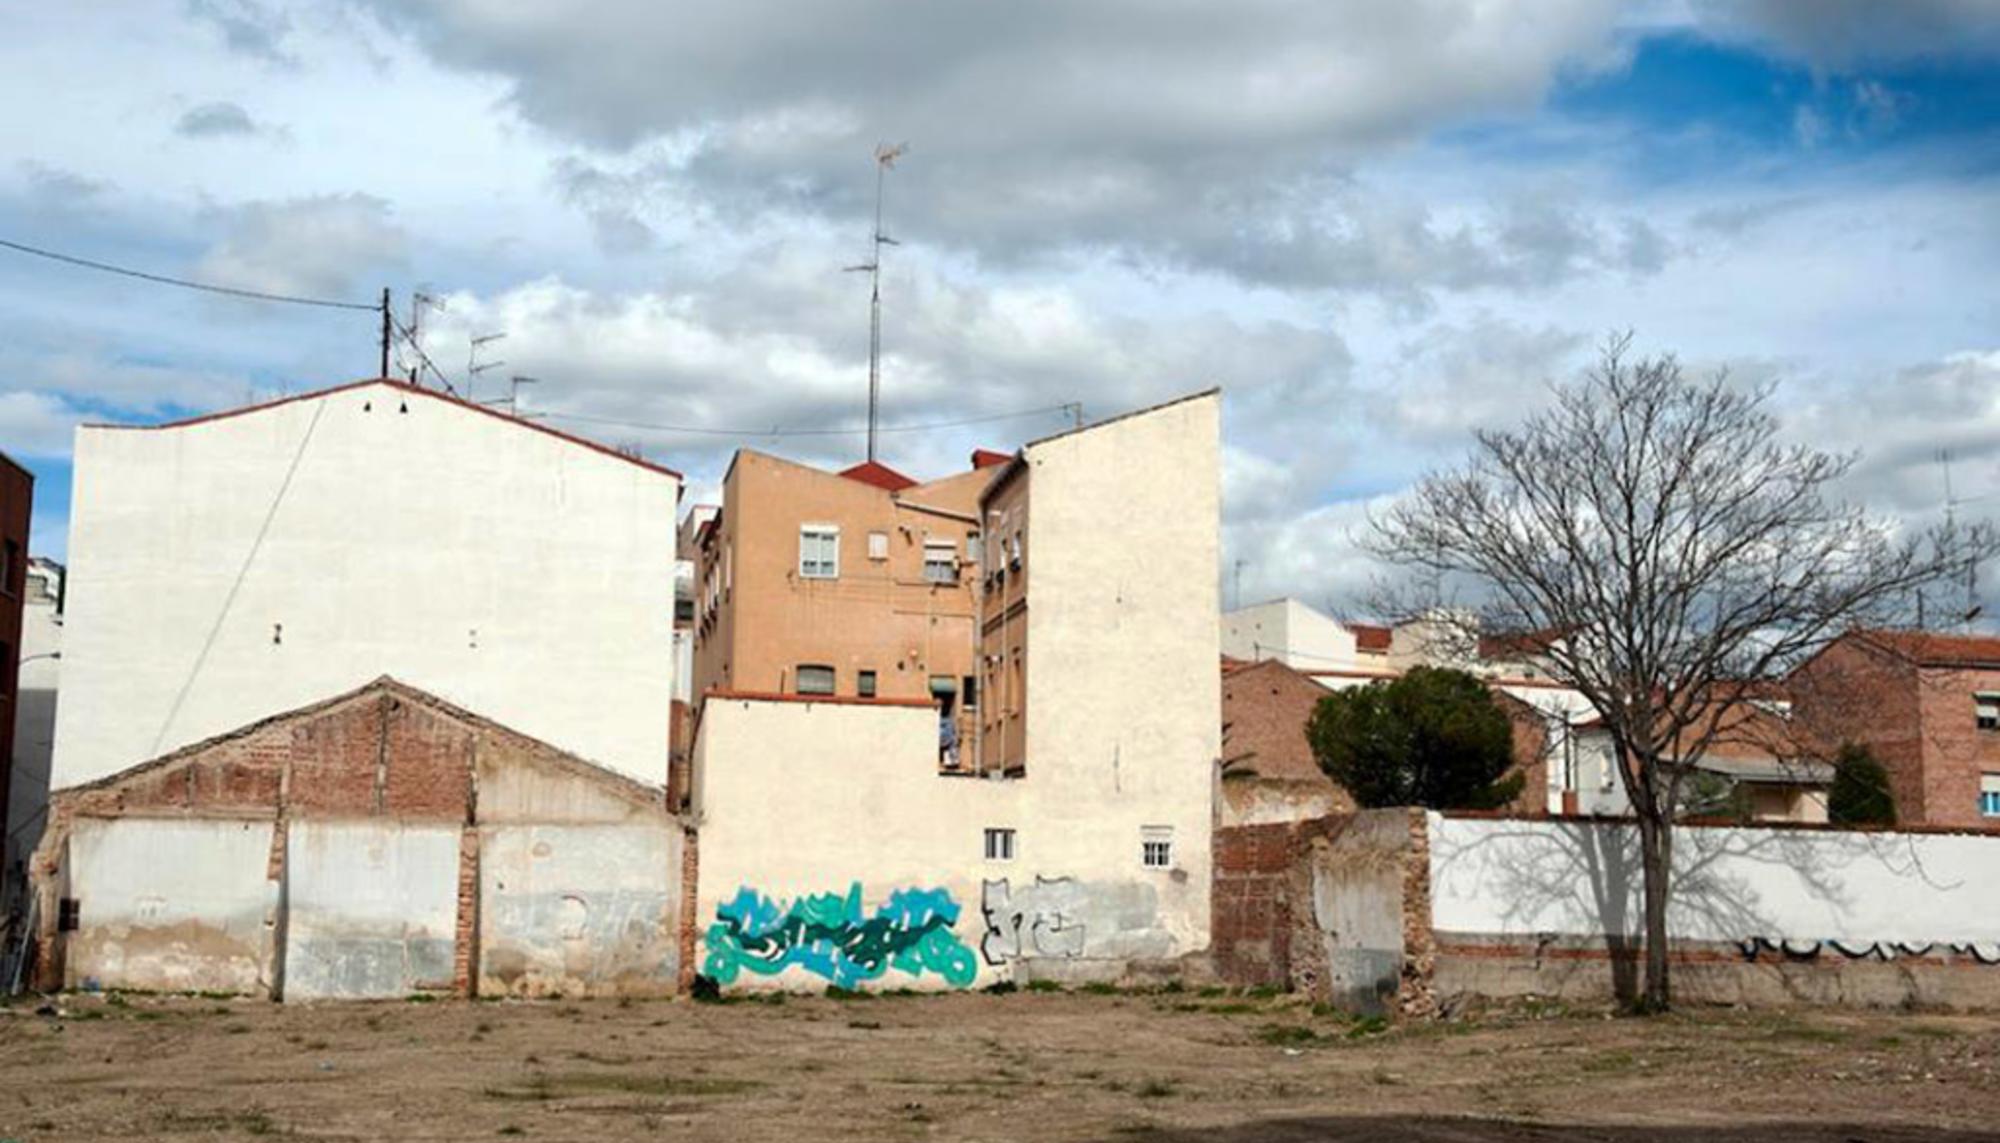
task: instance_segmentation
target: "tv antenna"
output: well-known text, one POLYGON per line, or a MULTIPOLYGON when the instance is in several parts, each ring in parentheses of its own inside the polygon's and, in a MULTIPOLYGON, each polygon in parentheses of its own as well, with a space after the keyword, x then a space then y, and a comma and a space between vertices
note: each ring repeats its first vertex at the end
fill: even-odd
MULTIPOLYGON (((1941 469, 1944 489, 1944 518, 1947 531, 1955 530, 1956 509, 1959 505, 1985 498, 1981 496, 1959 498, 1954 495, 1951 474, 1951 449, 1940 449, 1936 455, 1941 469)), ((1978 600, 1977 585, 1977 565, 1975 560, 1967 560, 1964 606, 1959 621, 1968 629, 1984 610, 1978 600)))
POLYGON ((880 326, 881 302, 879 285, 883 246, 900 244, 883 231, 883 198, 886 172, 908 149, 907 143, 879 144, 876 149, 877 181, 875 200, 875 219, 869 261, 846 267, 845 272, 868 272, 871 277, 871 301, 867 449, 866 459, 872 463, 876 458, 880 371, 880 326))
POLYGON ((478 378, 481 373, 503 366, 507 362, 503 360, 481 363, 477 359, 482 348, 492 342, 506 338, 506 332, 496 332, 490 334, 475 336, 470 339, 468 354, 466 400, 473 400, 478 378))
MULTIPOLYGON (((409 323, 407 333, 412 355, 408 365, 408 381, 414 385, 420 382, 420 370, 427 362, 421 344, 421 328, 423 312, 426 307, 446 313, 446 306, 438 297, 422 291, 414 291, 411 298, 409 323)), ((439 381, 444 381, 440 374, 439 381)))

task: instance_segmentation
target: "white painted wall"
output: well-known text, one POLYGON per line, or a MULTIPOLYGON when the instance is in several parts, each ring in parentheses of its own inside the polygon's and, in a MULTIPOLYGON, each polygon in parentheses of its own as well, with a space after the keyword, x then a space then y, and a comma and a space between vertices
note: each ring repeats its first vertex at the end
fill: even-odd
POLYGON ((63 700, 56 724, 55 785, 86 783, 171 750, 388 675, 649 784, 664 783, 675 659, 671 621, 677 478, 430 394, 375 383, 176 428, 80 428, 76 444, 63 700))
MULTIPOLYGON (((721 908, 748 888, 782 909, 803 896, 846 893, 859 882, 866 917, 889 905, 895 892, 943 890, 958 911, 952 937, 972 955, 977 983, 1010 978, 1021 964, 1021 939, 1029 956, 1082 961, 1173 956, 1206 946, 1206 838, 1196 854, 1205 865, 1200 881, 1180 870, 1142 869, 1137 829, 1075 828, 1069 790, 1055 775, 1041 776, 1031 755, 1028 778, 1015 781, 938 775, 936 764, 936 714, 928 707, 711 698, 705 705, 695 756, 695 804, 699 826, 697 971, 724 976, 709 935, 721 908), (1016 856, 1010 862, 984 860, 984 831, 990 827, 1015 829, 1016 856)), ((740 969, 731 987, 824 987, 830 980, 805 968, 791 967, 773 976, 740 969)), ((938 972, 907 973, 891 968, 874 986, 937 989, 955 986, 938 972)))
POLYGON ((78 821, 68 839, 69 895, 78 900, 79 930, 69 935, 64 958, 67 987, 260 994, 269 984, 274 953, 279 886, 267 876, 273 829, 270 821, 208 821, 126 818, 78 821))
POLYGON ((287 839, 283 994, 286 1000, 400 998, 417 991, 450 989, 453 983, 460 843, 459 827, 381 821, 333 822, 307 820, 289 823, 287 839))
POLYGON ((1207 947, 1214 776, 1220 754, 1219 595, 1219 394, 1211 393, 1027 446, 1029 512, 1026 680, 1027 781, 1039 790, 1033 817, 1038 827, 1074 837, 1079 860, 1086 852, 1108 869, 1137 869, 1144 827, 1172 829, 1177 890, 1187 904, 1171 921, 1185 952, 1207 947))
POLYGON ((13 893, 25 887, 25 864, 41 836, 45 822, 50 784, 57 698, 60 675, 63 626, 56 609, 61 573, 53 567, 31 564, 23 610, 12 769, 4 843, 0 843, 0 913, 4 913, 13 893))
POLYGON ((1342 624, 1297 600, 1286 598, 1242 607, 1222 614, 1220 653, 1236 658, 1252 661, 1275 658, 1300 671, 1352 668, 1359 662, 1355 638, 1342 624))
MULTIPOLYGON (((1682 827, 1675 832, 1676 886, 1668 920, 1672 939, 1734 942, 1757 937, 1802 941, 1991 943, 2000 939, 2000 836, 1878 833, 1807 830, 1682 827)), ((1539 934, 1579 937, 1642 932, 1643 916, 1636 830, 1626 825, 1594 822, 1454 819, 1432 814, 1430 820, 1432 925, 1441 933, 1530 937, 1539 934)))

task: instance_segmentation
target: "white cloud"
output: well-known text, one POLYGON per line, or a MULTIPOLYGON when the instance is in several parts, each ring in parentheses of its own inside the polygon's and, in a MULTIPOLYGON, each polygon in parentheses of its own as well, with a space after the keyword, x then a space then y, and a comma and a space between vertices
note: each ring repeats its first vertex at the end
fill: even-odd
POLYGON ((18 457, 36 458, 66 456, 70 452, 75 427, 91 418, 52 394, 29 391, 0 392, 0 451, 18 457))
POLYGON ((409 243, 405 231, 392 221, 389 203, 370 195, 352 193, 323 195, 273 202, 252 202, 219 210, 225 235, 198 263, 202 279, 240 288, 351 300, 359 273, 403 264, 409 243))

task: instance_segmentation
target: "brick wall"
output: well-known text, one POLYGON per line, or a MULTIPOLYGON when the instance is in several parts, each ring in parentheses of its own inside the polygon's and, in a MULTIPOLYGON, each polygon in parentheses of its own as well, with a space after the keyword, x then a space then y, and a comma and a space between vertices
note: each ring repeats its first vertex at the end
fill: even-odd
POLYGON ((30 866, 39 900, 35 986, 60 988, 64 976, 57 922, 68 834, 77 819, 174 816, 271 819, 276 823, 267 876, 282 880, 289 820, 388 817, 401 821, 461 823, 464 827, 459 863, 454 988, 464 995, 475 990, 478 972, 480 822, 495 815, 481 812, 480 775, 493 785, 499 820, 533 820, 536 807, 515 805, 526 793, 553 820, 616 821, 643 814, 660 814, 663 828, 680 828, 665 813, 659 792, 594 766, 386 678, 343 696, 265 720, 237 732, 191 746, 89 785, 60 791, 51 799, 49 824, 30 866))
POLYGON ((1290 972, 1291 901, 1290 882, 1296 826, 1290 822, 1216 829, 1213 835, 1213 889, 1211 901, 1211 955, 1218 975, 1238 986, 1287 986, 1290 972))

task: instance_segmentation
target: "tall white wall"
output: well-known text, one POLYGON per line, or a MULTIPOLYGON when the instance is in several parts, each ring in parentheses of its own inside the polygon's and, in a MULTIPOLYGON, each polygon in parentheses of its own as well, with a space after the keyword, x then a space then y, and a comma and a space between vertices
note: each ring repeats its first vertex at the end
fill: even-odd
POLYGON ((25 863, 40 838, 46 820, 64 627, 55 607, 60 578, 31 568, 29 572, 29 590, 23 609, 12 768, 4 842, 0 842, 0 912, 10 902, 9 894, 25 884, 25 876, 15 881, 11 876, 18 867, 25 875, 25 863), (57 585, 38 591, 37 577, 57 585))
POLYGON ((1210 393, 1027 447, 1029 505, 1026 683, 1027 781, 1047 793, 1035 806, 1037 827, 1075 837, 1091 851, 1185 894, 1190 905, 1178 934, 1189 949, 1207 946, 1214 774, 1220 751, 1219 603, 1219 394, 1210 393), (1172 829, 1173 871, 1140 870, 1142 833, 1148 826, 1172 829))
POLYGON ((1287 598, 1241 607, 1222 615, 1220 653, 1244 660, 1277 659, 1300 671, 1352 668, 1359 662, 1355 636, 1337 621, 1296 600, 1287 598))
POLYGON ((76 438, 63 696, 57 723, 53 780, 58 787, 91 781, 184 745, 346 690, 385 673, 638 780, 664 783, 675 659, 672 620, 676 477, 441 398, 375 383, 187 425, 154 429, 83 427, 76 438))
MULTIPOLYGON (((2000 836, 1737 828, 1682 827, 1675 832, 1675 881, 1669 915, 1670 938, 1703 941, 1783 940, 1800 942, 1837 941, 1858 947, 1876 943, 1980 943, 1992 954, 2000 932, 2000 836)), ((1633 826, 1600 822, 1454 819, 1432 814, 1430 820, 1432 926, 1440 933, 1515 937, 1635 935, 1644 930, 1637 834, 1633 826)))

